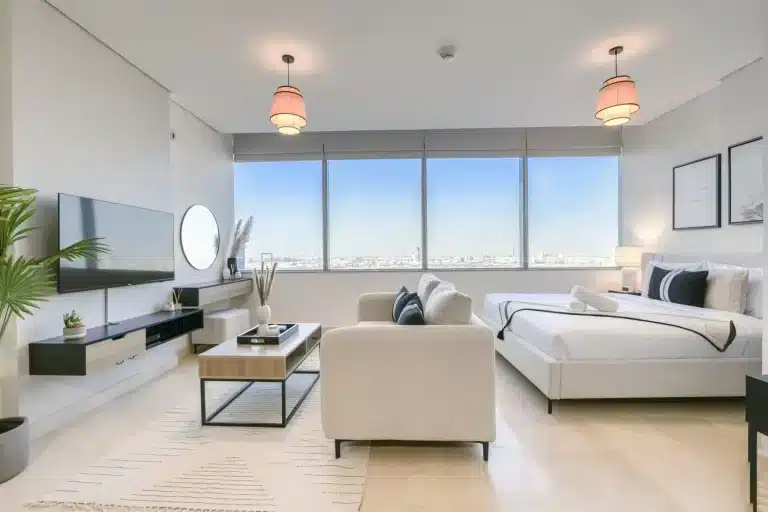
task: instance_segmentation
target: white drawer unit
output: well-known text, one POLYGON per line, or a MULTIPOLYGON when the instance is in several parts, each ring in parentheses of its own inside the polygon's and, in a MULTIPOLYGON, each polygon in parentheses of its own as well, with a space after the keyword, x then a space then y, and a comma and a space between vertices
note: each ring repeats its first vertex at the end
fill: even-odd
POLYGON ((141 330, 127 334, 122 337, 115 339, 111 339, 89 345, 85 347, 85 373, 89 374, 99 369, 121 365, 128 359, 134 359, 146 352, 146 330, 141 330))

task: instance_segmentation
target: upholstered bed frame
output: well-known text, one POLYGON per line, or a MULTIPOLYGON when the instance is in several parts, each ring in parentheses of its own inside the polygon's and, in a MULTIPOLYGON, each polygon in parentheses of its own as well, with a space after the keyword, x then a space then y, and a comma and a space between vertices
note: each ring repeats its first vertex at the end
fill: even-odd
MULTIPOLYGON (((745 395, 745 374, 750 373, 760 373, 762 360, 754 358, 682 359, 586 361, 562 361, 545 354, 523 339, 507 331, 504 340, 495 340, 496 350, 537 387, 548 398, 550 414, 553 401, 578 399, 719 397, 740 397, 745 395)), ((706 260, 752 268, 763 266, 763 256, 757 253, 713 254, 683 254, 649 253, 643 255, 643 273, 649 261, 682 262, 706 260)))

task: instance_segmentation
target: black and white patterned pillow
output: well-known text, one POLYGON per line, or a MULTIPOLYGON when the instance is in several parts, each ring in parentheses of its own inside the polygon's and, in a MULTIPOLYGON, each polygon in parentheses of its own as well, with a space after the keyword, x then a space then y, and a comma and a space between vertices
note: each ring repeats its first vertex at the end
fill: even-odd
POLYGON ((681 269, 665 269, 654 266, 649 280, 648 297, 654 299, 691 306, 704 307, 706 296, 708 271, 688 271, 681 269))
POLYGON ((397 322, 403 309, 410 300, 418 294, 415 292, 412 293, 403 285, 397 295, 393 305, 393 321, 397 322))
POLYGON ((425 325, 425 321, 422 304, 417 294, 413 294, 413 297, 408 302, 402 310, 397 321, 397 325, 425 325))

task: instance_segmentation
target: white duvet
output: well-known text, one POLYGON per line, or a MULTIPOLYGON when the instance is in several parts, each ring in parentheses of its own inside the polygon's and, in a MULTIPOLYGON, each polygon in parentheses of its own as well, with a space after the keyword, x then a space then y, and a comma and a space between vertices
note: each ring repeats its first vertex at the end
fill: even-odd
MULTIPOLYGON (((643 323, 627 319, 565 315, 531 311, 521 311, 515 315, 507 331, 552 357, 562 360, 682 359, 687 358, 761 358, 762 320, 749 316, 716 310, 686 306, 636 296, 620 294, 607 294, 619 303, 619 312, 672 315, 679 314, 716 320, 733 321, 736 328, 737 335, 730 347, 723 353, 719 352, 700 336, 671 326, 643 323)), ((519 294, 501 293, 486 295, 484 314, 486 321, 495 329, 501 329, 505 316, 502 312, 507 301, 520 302, 534 308, 536 303, 566 307, 571 298, 569 294, 519 294)), ((508 337, 507 342, 515 342, 508 337)))

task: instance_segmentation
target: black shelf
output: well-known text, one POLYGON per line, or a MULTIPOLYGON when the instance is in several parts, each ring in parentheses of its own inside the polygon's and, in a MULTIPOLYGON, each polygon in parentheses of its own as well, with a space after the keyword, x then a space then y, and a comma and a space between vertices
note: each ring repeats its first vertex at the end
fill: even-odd
POLYGON ((158 312, 124 320, 117 325, 102 325, 88 329, 85 337, 78 340, 67 340, 62 336, 55 337, 29 343, 29 375, 62 375, 81 376, 86 374, 86 346, 120 339, 131 333, 146 329, 146 349, 150 349, 187 333, 203 328, 204 317, 202 309, 189 309, 176 312, 158 312))
POLYGON ((100 342, 109 339, 119 338, 127 334, 168 322, 196 316, 200 316, 200 326, 195 329, 202 328, 202 309, 186 309, 178 312, 157 312, 124 320, 114 325, 102 325, 88 329, 85 337, 78 340, 67 340, 62 336, 53 337, 44 340, 31 342, 29 346, 39 345, 64 344, 69 346, 76 345, 87 345, 100 342))

